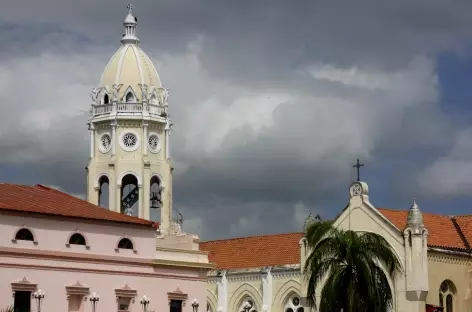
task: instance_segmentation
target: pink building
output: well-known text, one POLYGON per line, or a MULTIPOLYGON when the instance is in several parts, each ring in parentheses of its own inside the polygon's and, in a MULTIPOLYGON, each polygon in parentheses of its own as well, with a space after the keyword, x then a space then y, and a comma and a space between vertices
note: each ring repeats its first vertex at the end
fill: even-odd
POLYGON ((164 236, 156 236, 156 223, 111 211, 42 185, 31 186, 0 184, 0 309, 14 304, 16 311, 42 311, 53 312, 76 311, 156 311, 189 312, 206 311, 206 271, 211 268, 206 253, 199 250, 197 237, 176 231, 164 236))

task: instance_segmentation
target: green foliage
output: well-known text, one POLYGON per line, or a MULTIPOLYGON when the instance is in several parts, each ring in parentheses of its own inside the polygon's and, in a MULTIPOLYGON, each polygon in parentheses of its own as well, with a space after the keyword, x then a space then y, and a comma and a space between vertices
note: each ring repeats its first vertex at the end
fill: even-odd
POLYGON ((319 312, 380 312, 387 311, 393 305, 393 294, 388 282, 389 275, 393 280, 401 269, 400 263, 389 243, 381 236, 375 233, 347 231, 335 228, 332 221, 321 221, 310 224, 306 233, 308 247, 311 252, 308 257, 304 269, 305 276, 308 280, 307 299, 311 306, 317 307, 319 312), (315 294, 316 289, 325 279, 318 308, 315 294))

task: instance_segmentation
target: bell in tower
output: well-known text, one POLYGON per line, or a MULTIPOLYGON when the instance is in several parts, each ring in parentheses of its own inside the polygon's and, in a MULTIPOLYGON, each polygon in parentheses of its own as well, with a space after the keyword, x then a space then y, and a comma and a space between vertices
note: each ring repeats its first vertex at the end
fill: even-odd
POLYGON ((163 88, 158 74, 150 59, 139 46, 140 41, 136 35, 137 21, 132 12, 132 5, 128 5, 128 13, 124 21, 124 33, 120 41, 122 45, 109 61, 101 77, 99 85, 92 90, 91 116, 88 121, 91 139, 90 156, 88 167, 88 186, 87 195, 90 202, 121 213, 147 219, 160 222, 160 229, 165 231, 170 225, 172 213, 172 165, 170 157, 170 135, 173 127, 168 112, 168 90, 163 88))

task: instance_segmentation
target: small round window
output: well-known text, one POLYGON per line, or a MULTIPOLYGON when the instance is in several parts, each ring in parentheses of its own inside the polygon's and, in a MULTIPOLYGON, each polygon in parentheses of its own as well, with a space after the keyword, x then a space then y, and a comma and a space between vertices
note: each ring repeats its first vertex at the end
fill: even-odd
POLYGON ((112 140, 110 135, 108 134, 103 134, 100 138, 100 143, 99 148, 102 153, 106 153, 109 152, 112 146, 112 140))
POLYGON ((134 133, 130 132, 126 132, 121 135, 120 142, 121 147, 126 151, 133 151, 137 149, 139 145, 139 141, 138 136, 134 133))
POLYGON ((153 153, 157 153, 159 152, 161 147, 159 138, 157 134, 153 133, 151 133, 148 138, 148 146, 149 150, 153 153))

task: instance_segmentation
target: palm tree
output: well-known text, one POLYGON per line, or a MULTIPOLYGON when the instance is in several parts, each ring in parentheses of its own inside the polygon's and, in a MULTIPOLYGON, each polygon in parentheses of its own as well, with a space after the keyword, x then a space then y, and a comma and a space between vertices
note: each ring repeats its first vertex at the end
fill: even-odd
POLYGON ((311 222, 306 231, 307 246, 311 252, 308 257, 304 269, 305 276, 308 280, 307 295, 307 300, 310 306, 317 308, 315 293, 316 288, 325 280, 321 293, 321 298, 318 309, 319 312, 386 312, 393 305, 393 294, 388 282, 388 277, 394 280, 401 267, 400 263, 389 243, 381 236, 375 233, 347 231, 334 227, 332 221, 311 222))

